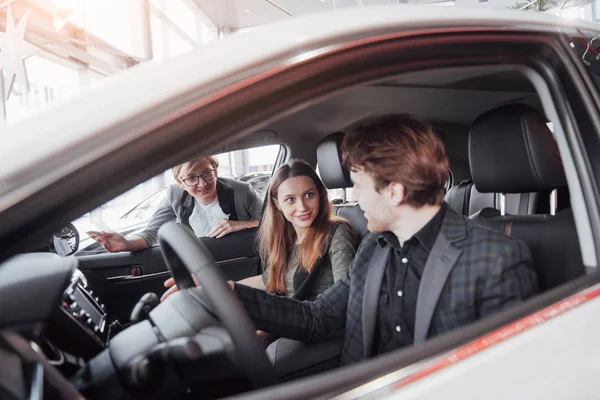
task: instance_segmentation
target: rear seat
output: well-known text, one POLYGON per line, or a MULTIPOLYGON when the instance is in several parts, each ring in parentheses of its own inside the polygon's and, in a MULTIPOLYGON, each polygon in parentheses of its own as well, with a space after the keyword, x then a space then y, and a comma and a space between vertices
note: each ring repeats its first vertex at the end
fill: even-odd
MULTIPOLYGON (((467 179, 450 188, 445 197, 445 201, 458 213, 468 217, 476 213, 485 208, 494 208, 498 209, 496 193, 482 193, 477 190, 471 179, 467 179)), ((511 193, 506 195, 506 213, 513 215, 529 215, 534 213, 538 203, 539 197, 538 193, 511 193)))

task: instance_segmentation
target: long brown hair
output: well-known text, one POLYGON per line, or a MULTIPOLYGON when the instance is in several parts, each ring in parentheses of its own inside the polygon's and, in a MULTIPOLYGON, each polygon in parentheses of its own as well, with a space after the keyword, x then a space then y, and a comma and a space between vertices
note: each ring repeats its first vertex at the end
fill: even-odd
POLYGON ((278 168, 271 180, 267 194, 267 201, 258 235, 259 252, 263 268, 269 268, 269 275, 266 287, 269 292, 285 293, 286 287, 286 281, 287 259, 297 238, 293 226, 275 205, 280 185, 289 178, 301 176, 306 176, 312 179, 317 189, 319 196, 319 210, 313 222, 309 228, 296 256, 298 267, 310 272, 315 262, 327 250, 332 221, 345 221, 340 218, 332 217, 331 207, 328 200, 326 188, 312 167, 302 160, 292 160, 278 168))

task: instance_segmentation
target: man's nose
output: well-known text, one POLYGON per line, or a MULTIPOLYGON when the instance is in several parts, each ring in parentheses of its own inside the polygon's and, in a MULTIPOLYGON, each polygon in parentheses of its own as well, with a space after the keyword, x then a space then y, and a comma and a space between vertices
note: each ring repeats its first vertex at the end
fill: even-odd
POLYGON ((202 188, 206 187, 207 185, 207 184, 204 180, 200 178, 197 185, 195 186, 202 188))

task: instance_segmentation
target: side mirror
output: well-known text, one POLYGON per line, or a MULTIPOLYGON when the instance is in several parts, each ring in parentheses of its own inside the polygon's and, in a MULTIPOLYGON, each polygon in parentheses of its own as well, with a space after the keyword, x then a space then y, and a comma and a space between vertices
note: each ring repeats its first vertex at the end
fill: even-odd
POLYGON ((51 247, 58 255, 62 256, 66 256, 74 254, 78 250, 79 246, 80 238, 79 233, 73 224, 69 223, 68 225, 54 232, 53 232, 51 240, 51 247))

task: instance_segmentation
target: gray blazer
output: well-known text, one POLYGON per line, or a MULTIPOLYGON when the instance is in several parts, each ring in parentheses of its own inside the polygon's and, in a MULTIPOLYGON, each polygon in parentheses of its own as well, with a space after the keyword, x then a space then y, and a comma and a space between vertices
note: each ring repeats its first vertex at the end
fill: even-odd
MULTIPOLYGON (((217 194, 220 206, 224 213, 230 215, 229 219, 241 221, 250 220, 257 220, 261 219, 263 201, 250 184, 226 178, 218 177, 217 182, 217 194)), ((150 221, 143 231, 137 235, 145 239, 149 246, 157 244, 157 232, 164 223, 171 221, 177 221, 185 226, 190 227, 189 220, 195 204, 194 198, 184 190, 176 183, 167 187, 167 194, 154 213, 150 221)))

